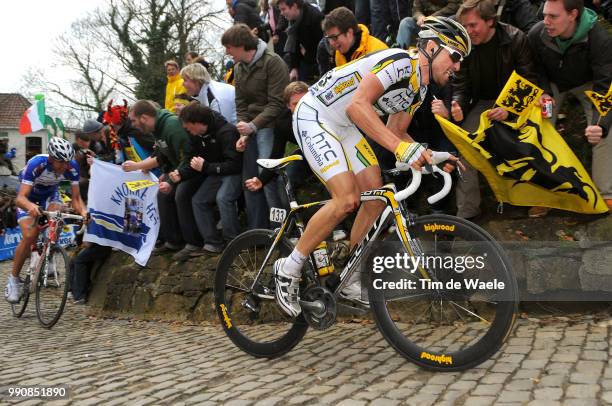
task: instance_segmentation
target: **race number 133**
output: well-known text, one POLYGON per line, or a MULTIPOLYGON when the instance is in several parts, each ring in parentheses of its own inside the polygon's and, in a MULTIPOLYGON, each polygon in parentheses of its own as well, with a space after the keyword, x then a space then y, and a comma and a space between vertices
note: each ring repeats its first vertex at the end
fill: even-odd
POLYGON ((284 221, 286 216, 286 210, 284 209, 278 208, 274 208, 274 207, 270 209, 270 221, 280 223, 284 221))

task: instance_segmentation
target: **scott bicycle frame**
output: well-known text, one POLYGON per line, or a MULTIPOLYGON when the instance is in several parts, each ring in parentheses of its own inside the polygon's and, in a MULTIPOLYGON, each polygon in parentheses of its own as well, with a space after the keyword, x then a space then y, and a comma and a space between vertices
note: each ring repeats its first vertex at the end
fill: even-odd
MULTIPOLYGON (((407 227, 408 213, 403 213, 403 209, 396 197, 397 193, 393 184, 389 184, 378 189, 362 192, 360 198, 361 202, 377 200, 385 201, 386 205, 384 209, 374 222, 362 240, 350 252, 348 261, 340 275, 340 283, 333 292, 336 296, 344 288, 349 277, 353 274, 370 244, 377 239, 381 231, 388 229, 392 219, 395 223, 397 234, 408 253, 412 256, 417 256, 421 254, 421 250, 417 242, 410 237, 407 227)), ((287 231, 291 229, 294 221, 301 237, 304 230, 304 225, 301 212, 306 209, 325 205, 330 200, 319 201, 301 205, 298 204, 284 169, 280 171, 290 203, 290 211, 277 232, 275 238, 250 287, 253 291, 271 255, 287 231)), ((308 257, 311 264, 310 269, 305 269, 304 276, 312 282, 319 283, 315 270, 315 262, 312 254, 308 257)), ((420 264, 418 269, 423 278, 430 279, 431 277, 420 264)), ((266 298, 273 299, 274 295, 258 295, 266 298)))

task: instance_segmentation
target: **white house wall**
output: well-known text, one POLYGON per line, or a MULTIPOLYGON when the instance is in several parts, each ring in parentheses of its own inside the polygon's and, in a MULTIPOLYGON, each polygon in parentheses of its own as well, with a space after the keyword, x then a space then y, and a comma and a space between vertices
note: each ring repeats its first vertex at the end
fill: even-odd
MULTIPOLYGON (((16 153, 16 157, 13 161, 14 168, 18 171, 25 166, 26 162, 25 155, 26 157, 26 138, 33 137, 40 137, 42 140, 42 154, 47 152, 48 138, 47 133, 44 129, 31 134, 24 136, 20 134, 17 129, 0 129, 3 132, 8 132, 9 140, 9 150, 14 147, 17 149, 16 153)), ((71 143, 74 142, 75 138, 73 133, 66 132, 66 137, 71 143)))

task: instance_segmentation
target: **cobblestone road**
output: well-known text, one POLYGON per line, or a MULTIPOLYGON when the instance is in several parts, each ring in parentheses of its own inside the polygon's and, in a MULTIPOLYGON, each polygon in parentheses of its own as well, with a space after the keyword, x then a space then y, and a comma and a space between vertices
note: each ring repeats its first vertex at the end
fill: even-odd
MULTIPOLYGON (((229 404, 234 405, 339 404, 344 405, 445 404, 486 405, 492 404, 583 405, 612 403, 611 318, 596 318, 586 315, 567 317, 540 316, 536 319, 522 319, 508 343, 495 358, 469 371, 461 373, 432 373, 423 371, 396 355, 372 324, 344 323, 323 332, 309 331, 302 343, 288 355, 276 361, 257 360, 237 350, 224 335, 219 326, 190 325, 87 317, 87 308, 68 305, 60 322, 50 331, 39 327, 32 305, 21 320, 13 318, 9 306, 2 302, 0 308, 0 385, 68 385, 72 398, 49 403, 86 405, 101 404, 229 404)), ((38 404, 43 402, 35 399, 16 401, 3 397, 0 403, 38 404)), ((3 270, 0 280, 4 285, 6 274, 3 270)))

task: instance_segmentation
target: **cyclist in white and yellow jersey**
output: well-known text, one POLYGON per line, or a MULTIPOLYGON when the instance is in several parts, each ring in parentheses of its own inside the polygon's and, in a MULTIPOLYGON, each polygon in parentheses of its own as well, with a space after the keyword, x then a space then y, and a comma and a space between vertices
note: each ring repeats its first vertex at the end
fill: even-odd
MULTIPOLYGON (((418 50, 389 49, 373 53, 328 72, 319 80, 299 102, 293 116, 294 134, 309 165, 329 190, 332 199, 309 220, 303 235, 289 257, 277 260, 274 265, 277 301, 284 311, 295 317, 301 312, 298 298, 301 269, 308 256, 347 215, 359 208, 351 233, 351 249, 359 242, 384 208, 384 202, 370 201, 360 204, 360 192, 382 187, 381 173, 376 157, 361 132, 395 154, 397 160, 409 164, 417 169, 431 161, 431 152, 412 140, 406 131, 414 113, 425 97, 428 85, 432 80, 442 87, 452 78, 471 49, 469 35, 463 26, 453 20, 442 17, 427 17, 419 36, 418 50), (389 115, 387 125, 380 119, 381 115, 389 115)), ((360 300, 361 288, 358 277, 356 273, 341 295, 349 299, 360 300)))

